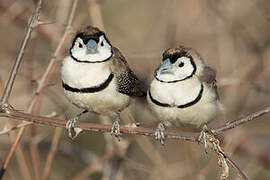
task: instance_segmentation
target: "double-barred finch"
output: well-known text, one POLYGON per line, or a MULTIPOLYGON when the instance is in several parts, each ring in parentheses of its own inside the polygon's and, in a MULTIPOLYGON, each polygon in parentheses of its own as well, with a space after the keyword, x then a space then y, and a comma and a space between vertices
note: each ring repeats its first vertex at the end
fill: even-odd
POLYGON ((74 125, 78 120, 81 115, 89 111, 110 117, 113 121, 111 132, 113 134, 118 138, 120 134, 119 122, 120 120, 120 112, 130 104, 133 97, 138 97, 146 95, 139 86, 139 80, 129 67, 124 57, 118 49, 112 46, 104 33, 96 27, 88 26, 77 33, 72 43, 70 50, 70 55, 66 57, 63 61, 61 69, 62 83, 64 90, 64 92, 69 101, 76 106, 84 110, 74 118, 67 122, 66 127, 69 132, 69 136, 72 137, 72 132, 74 125))
POLYGON ((163 54, 162 63, 159 68, 155 72, 154 77, 147 94, 147 100, 150 108, 157 117, 159 118, 160 122, 156 130, 155 136, 163 145, 164 141, 164 134, 165 126, 179 126, 200 127, 204 127, 201 136, 205 139, 206 124, 215 118, 221 108, 219 101, 216 83, 216 72, 208 66, 206 66, 203 60, 195 50, 191 48, 186 48, 180 45, 180 47, 168 49, 163 54))

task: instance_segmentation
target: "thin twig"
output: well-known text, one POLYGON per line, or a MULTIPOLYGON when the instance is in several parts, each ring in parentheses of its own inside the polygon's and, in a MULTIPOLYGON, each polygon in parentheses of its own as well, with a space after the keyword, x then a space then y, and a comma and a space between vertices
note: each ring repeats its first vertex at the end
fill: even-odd
POLYGON ((235 169, 236 169, 240 177, 244 180, 248 180, 248 178, 236 164, 231 158, 223 153, 223 155, 228 163, 235 169))
MULTIPOLYGON (((2 97, 0 103, 1 107, 5 108, 9 108, 11 106, 9 105, 8 104, 8 100, 10 96, 12 88, 14 84, 17 73, 20 65, 22 61, 25 50, 31 36, 31 34, 33 30, 38 24, 40 10, 41 8, 42 0, 39 0, 38 4, 32 16, 30 17, 29 22, 25 36, 16 59, 10 75, 2 97)), ((21 138, 23 131, 24 127, 22 127, 18 133, 19 135, 16 136, 15 141, 12 146, 5 160, 1 171, 5 173, 6 168, 7 168, 11 158, 12 157, 21 138)), ((2 173, 0 177, 1 180, 4 174, 4 173, 2 173)))
MULTIPOLYGON (((71 26, 72 21, 75 13, 75 10, 77 6, 78 0, 74 0, 67 26, 63 36, 62 37, 56 49, 53 57, 50 62, 50 63, 47 68, 40 81, 39 82, 37 89, 35 93, 35 96, 32 100, 28 109, 27 112, 32 112, 35 106, 40 103, 41 99, 41 92, 44 87, 45 87, 55 68, 57 64, 57 62, 56 58, 60 53, 62 47, 66 38, 70 32, 71 26)), ((15 142, 17 143, 13 143, 12 147, 16 149, 17 144, 20 140, 24 131, 25 126, 24 126, 20 128, 18 133, 16 137, 17 140, 19 140, 15 142)), ((2 168, 4 168, 6 169, 10 159, 12 156, 14 152, 10 151, 7 160, 6 166, 2 168)), ((4 109, 8 109, 11 107, 7 105, 3 103, 2 102, 3 105, 0 111, 4 109)))
POLYGON ((41 7, 42 1, 43 0, 39 0, 38 4, 35 11, 31 17, 30 18, 26 33, 24 37, 24 39, 21 45, 19 52, 17 56, 14 64, 10 75, 1 100, 2 105, 3 104, 6 104, 8 101, 9 97, 11 93, 12 88, 14 84, 17 73, 20 65, 22 61, 25 50, 31 36, 31 34, 33 30, 38 24, 39 15, 41 7))
POLYGON ((246 116, 243 118, 241 118, 237 120, 228 122, 225 126, 222 126, 214 130, 213 131, 214 134, 219 134, 225 131, 229 130, 238 126, 246 123, 257 118, 258 117, 259 117, 270 112, 270 106, 268 106, 256 112, 249 114, 251 115, 246 116))
POLYGON ((17 161, 18 162, 20 171, 22 176, 24 180, 31 180, 33 179, 30 169, 29 165, 29 161, 28 160, 25 152, 26 152, 22 145, 19 142, 18 144, 15 152, 17 161))
MULTIPOLYGON (((1 169, 1 172, 3 172, 0 177, 0 180, 2 180, 4 173, 6 170, 8 166, 12 156, 13 156, 14 153, 16 149, 21 136, 16 136, 15 140, 14 140, 13 144, 10 149, 8 154, 5 160, 1 169), (15 147, 14 145, 15 143, 16 145, 15 147)), ((24 132, 20 131, 17 133, 20 134, 24 132)), ((27 174, 29 174, 28 172, 27 174)), ((31 177, 30 179, 32 179, 31 177)))
MULTIPOLYGON (((21 173, 23 178, 23 179, 27 180, 31 180, 32 178, 30 167, 29 161, 26 158, 25 154, 25 150, 21 144, 17 142, 15 134, 10 134, 10 139, 11 143, 13 143, 17 144, 16 147, 16 148, 17 150, 12 153, 15 153, 17 162, 21 173)), ((13 126, 14 124, 14 120, 9 118, 7 123, 13 126)), ((13 151, 13 149, 12 147, 15 147, 13 144, 12 146, 8 154, 13 151)), ((7 163, 6 167, 8 165, 7 163)), ((10 158, 11 159, 12 155, 10 158)))
MULTIPOLYGON (((40 170, 41 166, 40 155, 38 146, 38 142, 34 140, 38 132, 37 130, 37 126, 35 125, 31 125, 30 128, 29 145, 30 155, 32 163, 32 165, 34 173, 34 179, 40 179, 40 170)), ((27 61, 29 62, 28 66, 31 67, 29 70, 28 76, 32 79, 34 79, 33 74, 33 70, 32 65, 33 67, 33 61, 34 57, 30 58, 31 61, 27 61)), ((32 112, 29 113, 37 114, 40 110, 40 104, 33 108, 36 110, 32 112)), ((32 94, 33 90, 33 88, 31 88, 30 94, 32 94)), ((36 48, 32 48, 32 52, 34 49, 36 48)), ((32 46, 36 47, 35 46, 35 45, 32 46)), ((33 44, 33 42, 31 43, 33 44)), ((28 110, 27 112, 29 112, 28 110)))
POLYGON ((32 162, 32 166, 34 170, 34 175, 35 179, 40 179, 40 154, 38 149, 38 145, 36 141, 34 140, 36 136, 36 126, 33 124, 32 123, 30 130, 30 141, 29 146, 30 154, 32 162))
MULTIPOLYGON (((48 81, 53 73, 57 64, 56 58, 60 53, 60 51, 64 42, 65 41, 70 29, 71 23, 70 19, 72 20, 74 16, 77 3, 75 0, 71 9, 71 13, 68 20, 69 20, 64 34, 55 51, 53 59, 50 62, 46 70, 38 84, 37 91, 36 89, 35 95, 31 102, 27 112, 34 114, 39 114, 40 112, 40 108, 42 100, 43 97, 41 92, 44 87, 48 84, 48 81)), ((40 179, 40 165, 39 160, 40 158, 38 150, 38 145, 34 142, 36 141, 30 141, 30 152, 32 159, 35 177, 36 179, 40 179)), ((35 132, 36 127, 33 125, 31 125, 31 139, 32 137, 33 139, 36 134, 36 130, 35 132)), ((43 169, 46 170, 50 170, 48 169, 43 169)))
POLYGON ((51 145, 49 153, 47 157, 47 158, 44 169, 43 174, 41 179, 44 180, 48 179, 52 164, 57 148, 58 144, 59 141, 62 133, 62 129, 60 128, 55 128, 55 129, 51 145))
POLYGON ((23 122, 15 126, 9 127, 4 127, 3 130, 0 131, 0 136, 6 134, 10 133, 10 132, 18 129, 22 127, 33 123, 31 122, 23 122))
POLYGON ((221 174, 220 179, 223 180, 227 180, 229 177, 229 170, 228 163, 230 163, 234 169, 236 169, 238 175, 244 180, 248 180, 247 176, 244 173, 232 160, 224 151, 220 145, 220 141, 213 135, 215 134, 210 133, 206 133, 206 138, 208 143, 211 144, 211 149, 213 149, 216 154, 218 158, 218 164, 221 168, 221 174))
MULTIPOLYGON (((33 124, 32 122, 27 121, 23 121, 22 123, 15 125, 11 125, 11 127, 4 126, 4 127, 0 132, 0 136, 2 135, 9 134, 9 133, 22 127, 25 126, 33 124)), ((47 116, 48 117, 55 117, 56 115, 57 114, 53 113, 47 116)))
MULTIPOLYGON (((28 18, 25 17, 28 17, 31 13, 31 12, 28 6, 24 3, 21 2, 23 1, 15 1, 5 0, 1 0, 0 3, 0 9, 1 7, 4 11, 5 9, 5 18, 8 18, 16 23, 16 25, 25 26, 25 25, 27 22, 28 18), (12 6, 13 3, 16 3, 16 5, 21 11, 20 10, 18 14, 17 8, 15 9, 9 7, 12 6)), ((62 35, 57 24, 59 23, 55 24, 53 25, 55 26, 39 26, 34 30, 40 35, 39 37, 46 39, 51 45, 55 45, 59 42, 58 41, 62 35)), ((43 22, 46 21, 50 21, 50 19, 47 14, 43 13, 41 13, 43 22)))

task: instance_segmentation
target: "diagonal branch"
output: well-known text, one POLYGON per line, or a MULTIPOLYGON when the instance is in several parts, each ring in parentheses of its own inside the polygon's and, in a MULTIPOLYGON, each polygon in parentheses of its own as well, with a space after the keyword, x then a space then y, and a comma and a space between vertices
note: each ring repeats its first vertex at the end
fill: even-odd
POLYGON ((229 162, 230 165, 235 169, 236 169, 240 177, 244 180, 248 180, 248 178, 236 164, 231 158, 224 153, 223 152, 223 156, 226 158, 227 162, 229 162))
MULTIPOLYGON (((39 82, 35 95, 31 102, 27 112, 31 113, 34 109, 34 108, 41 100, 42 90, 46 85, 54 70, 57 64, 56 56, 57 57, 58 56, 65 41, 70 32, 71 26, 75 12, 77 6, 78 0, 74 0, 73 3, 68 21, 68 23, 65 31, 55 51, 54 56, 51 60, 50 63, 47 68, 40 81, 39 82)), ((24 131, 25 126, 22 126, 17 134, 10 150, 2 168, 0 170, 0 175, 1 173, 0 180, 2 177, 6 169, 7 168, 11 158, 13 155, 19 143, 24 131)), ((0 100, 0 112, 3 112, 7 110, 12 108, 8 103, 7 101, 14 82, 15 77, 9 79, 13 79, 13 81, 8 81, 8 85, 6 86, 10 86, 10 90, 7 89, 4 93, 3 97, 2 102, 0 100)), ((36 19, 31 18, 31 20, 28 27, 30 28, 30 25, 32 25, 32 20, 36 20, 36 21, 33 25, 32 30, 35 26, 39 25, 38 17, 36 16, 35 15, 36 19)), ((37 9, 34 14, 39 14, 41 4, 42 0, 39 0, 38 4, 37 9)), ((19 66, 16 66, 15 70, 12 70, 12 74, 17 73, 18 69, 19 66)), ((22 47, 25 49, 26 44, 22 47)), ((27 36, 31 35, 27 33, 26 36, 27 36)), ((29 40, 28 36, 27 42, 29 40)), ((23 49, 22 53, 22 55, 24 51, 23 49)))
POLYGON ((20 48, 19 52, 17 56, 14 64, 10 75, 1 100, 1 104, 3 105, 7 103, 10 95, 11 93, 12 88, 14 84, 17 73, 23 58, 24 53, 27 45, 31 36, 31 34, 33 30, 38 24, 40 10, 41 8, 42 0, 39 0, 38 4, 35 11, 31 17, 30 16, 29 22, 25 36, 20 48))
POLYGON ((261 116, 270 112, 270 106, 266 106, 266 107, 260 110, 250 114, 245 117, 239 119, 234 121, 231 121, 220 127, 214 130, 212 130, 214 134, 220 134, 225 131, 232 129, 240 125, 244 124, 257 118, 261 116))
MULTIPOLYGON (((35 11, 31 17, 30 17, 25 36, 20 48, 19 52, 14 64, 11 72, 6 86, 2 97, 0 103, 0 107, 6 109, 6 108, 10 108, 12 107, 8 104, 8 100, 10 96, 12 88, 14 84, 17 73, 23 58, 24 53, 27 45, 29 41, 33 30, 38 24, 39 16, 41 8, 42 0, 39 0, 39 1, 35 10, 35 11)), ((11 158, 13 155, 16 149, 22 135, 23 131, 24 128, 22 127, 19 132, 15 139, 11 148, 6 158, 0 171, 1 171, 0 176, 0 180, 4 176, 4 172, 5 172, 7 168, 11 158)))
MULTIPOLYGON (((47 85, 49 80, 54 72, 59 61, 58 62, 57 58, 61 52, 63 46, 65 41, 70 33, 71 28, 71 24, 73 20, 78 2, 78 0, 74 0, 71 8, 69 18, 68 17, 68 22, 63 35, 59 41, 53 56, 50 61, 50 62, 41 78, 38 82, 38 85, 34 95, 27 110, 28 113, 39 114, 40 112, 40 105, 42 101, 43 95, 42 91, 46 85, 47 85)), ((37 145, 32 141, 29 145, 32 158, 35 175, 36 179, 40 179, 39 171, 39 158, 37 145)), ((31 129, 32 131, 32 139, 35 134, 34 127, 33 125, 31 129)))

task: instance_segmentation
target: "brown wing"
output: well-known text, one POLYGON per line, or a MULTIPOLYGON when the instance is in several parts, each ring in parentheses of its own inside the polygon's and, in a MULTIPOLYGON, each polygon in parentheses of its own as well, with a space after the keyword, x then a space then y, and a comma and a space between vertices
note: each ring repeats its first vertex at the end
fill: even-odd
POLYGON ((206 83, 215 90, 215 91, 217 95, 218 100, 219 98, 216 82, 216 71, 210 67, 209 66, 205 66, 203 71, 199 78, 201 81, 206 83))
POLYGON ((113 48, 112 64, 111 69, 114 74, 115 75, 118 82, 118 91, 121 93, 131 96, 140 96, 138 97, 144 96, 147 94, 141 90, 143 89, 140 88, 140 82, 137 77, 129 67, 124 57, 121 53, 117 48, 113 48))

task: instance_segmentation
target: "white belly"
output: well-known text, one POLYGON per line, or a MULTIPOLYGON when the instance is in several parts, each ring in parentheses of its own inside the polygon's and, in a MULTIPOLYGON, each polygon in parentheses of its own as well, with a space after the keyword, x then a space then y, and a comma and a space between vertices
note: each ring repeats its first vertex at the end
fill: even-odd
MULTIPOLYGON (((104 89, 100 91, 92 93, 81 93, 64 90, 65 93, 70 102, 79 107, 96 113, 109 116, 115 118, 118 112, 122 111, 125 108, 130 104, 131 98, 124 94, 118 92, 117 89, 116 79, 114 77, 109 85, 104 89)), ((106 63, 79 63, 73 60, 69 57, 66 57, 62 64, 61 73, 63 82, 74 88, 85 88, 97 86, 104 82, 109 76, 111 72, 110 69, 106 63)))
MULTIPOLYGON (((219 103, 216 98, 216 96, 213 90, 204 85, 203 93, 201 99, 195 104, 185 108, 169 107, 164 107, 157 105, 150 100, 148 92, 147 96, 147 100, 150 108, 153 112, 159 119, 161 121, 167 126, 173 125, 180 126, 178 125, 194 127, 199 127, 207 123, 215 118, 219 110, 219 103)), ((196 83, 196 78, 194 82, 188 82, 193 87, 188 90, 187 88, 181 88, 181 86, 175 87, 173 83, 169 84, 164 88, 160 82, 152 82, 150 89, 152 96, 158 98, 159 101, 165 103, 178 105, 176 104, 179 103, 190 102, 190 99, 194 94, 198 95, 198 87, 200 87, 200 83, 196 83), (159 88, 159 90, 156 89, 159 88), (171 91, 168 90, 171 89, 171 91)), ((194 95, 193 99, 196 97, 194 95)))
POLYGON ((115 118, 118 112, 122 111, 125 108, 130 104, 131 98, 128 96, 120 93, 116 91, 115 83, 113 81, 115 80, 113 80, 108 87, 103 90, 99 92, 91 93, 76 93, 65 90, 65 93, 70 102, 79 107, 99 114, 110 116, 110 117, 115 118))

